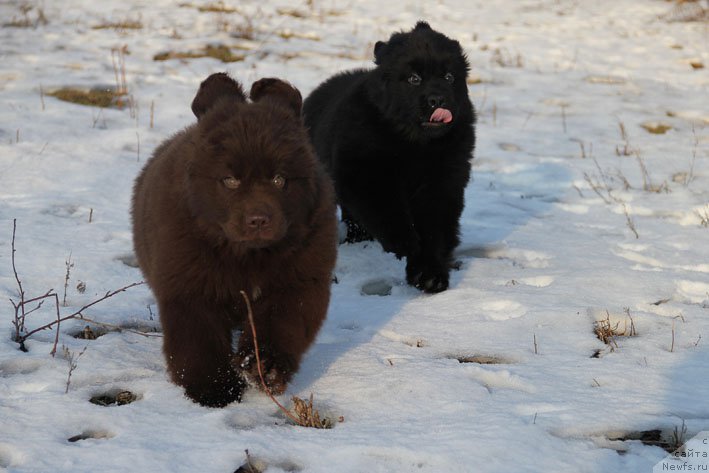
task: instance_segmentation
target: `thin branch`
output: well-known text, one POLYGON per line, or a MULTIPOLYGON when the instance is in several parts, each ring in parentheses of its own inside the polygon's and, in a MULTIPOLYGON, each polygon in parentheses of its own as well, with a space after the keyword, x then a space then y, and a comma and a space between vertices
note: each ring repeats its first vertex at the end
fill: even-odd
POLYGON ((672 334, 672 338, 671 343, 670 352, 674 352, 675 342, 675 321, 673 318, 672 323, 672 331, 671 329, 672 334))
POLYGON ((56 314, 57 318, 56 325, 55 339, 53 347, 50 353, 54 358, 56 351, 59 339, 59 332, 61 319, 59 305, 59 300, 58 296, 55 292, 53 295, 55 299, 56 314))
MULTIPOLYGON (((50 298, 54 294, 53 289, 49 289, 44 295, 36 297, 26 300, 23 302, 20 303, 25 305, 48 298, 50 298)), ((33 309, 33 311, 35 310, 37 309, 33 309)), ((29 312, 26 313, 29 314, 29 312)))
POLYGON ((69 364, 69 370, 66 384, 65 395, 69 392, 70 383, 73 372, 78 366, 78 359, 84 354, 88 347, 88 343, 78 354, 72 352, 65 346, 63 346, 63 350, 64 356, 67 360, 69 364))
POLYGON ((627 207, 625 203, 622 204, 622 205, 624 213, 625 216, 627 221, 627 225, 633 233, 635 235, 636 239, 639 239, 639 235, 632 219, 629 214, 627 207))
POLYGON ((611 201, 605 196, 599 190, 601 187, 599 183, 594 182, 590 175, 588 173, 584 173, 584 177, 587 182, 593 191, 607 204, 611 204, 611 201))
POLYGON ((685 182, 685 186, 688 186, 694 178, 694 172, 695 164, 697 153, 697 148, 699 144, 699 139, 696 133, 695 127, 693 123, 692 128, 692 132, 694 139, 693 145, 692 156, 688 173, 685 182))
POLYGON ((39 302, 39 303, 36 307, 26 312, 26 315, 29 315, 34 312, 40 309, 42 306, 44 302, 44 300, 43 300, 39 302))
POLYGON ((25 302, 24 298, 25 294, 16 269, 15 256, 16 251, 15 247, 16 225, 16 219, 13 219, 13 228, 11 248, 12 250, 12 265, 14 276, 18 286, 20 298, 19 308, 22 314, 21 318, 18 318, 17 309, 15 312, 16 340, 20 338, 20 332, 24 330, 24 325, 26 313, 25 312, 25 302))
MULTIPOLYGON (((78 310, 69 315, 61 317, 59 297, 51 288, 45 294, 25 300, 25 292, 17 272, 15 259, 16 219, 13 219, 13 230, 11 248, 11 255, 13 272, 19 291, 20 299, 17 303, 11 299, 10 300, 14 308, 14 317, 13 324, 15 328, 15 334, 14 341, 18 343, 20 350, 27 351, 24 342, 34 334, 40 331, 52 328, 56 325, 55 341, 51 353, 53 357, 56 352, 58 343, 60 326, 63 321, 79 317, 83 319, 83 311, 119 293, 144 283, 143 281, 130 284, 119 289, 107 292, 104 296, 85 305, 78 310), (27 332, 25 326, 26 316, 31 313, 41 308, 45 300, 53 297, 55 302, 56 320, 53 321, 27 332), (30 310, 26 311, 27 305, 37 302, 37 306, 30 310)), ((71 255, 67 261, 67 272, 65 280, 65 294, 67 289, 70 267, 72 266, 71 255)))
POLYGON ((64 289, 62 306, 67 308, 66 296, 67 298, 67 291, 70 278, 70 272, 74 265, 71 261, 72 252, 70 251, 69 258, 65 261, 66 269, 64 285, 64 289))
POLYGON ((250 299, 243 290, 240 292, 246 303, 248 317, 251 328, 258 373, 264 390, 273 402, 283 411, 286 416, 298 425, 305 426, 274 397, 269 387, 267 386, 262 372, 256 331, 250 299))
MULTIPOLYGON (((51 322, 34 329, 19 337, 18 343, 22 343, 37 332, 51 328, 56 324, 58 333, 60 323, 73 318, 83 318, 82 312, 91 307, 121 292, 123 292, 133 287, 144 284, 144 281, 133 283, 116 290, 107 292, 104 296, 85 305, 78 310, 67 316, 61 316, 59 310, 59 303, 58 296, 53 292, 49 293, 41 298, 52 297, 56 297, 56 303, 57 319, 51 322)), ((52 351, 53 355, 56 351, 56 342, 52 351)))

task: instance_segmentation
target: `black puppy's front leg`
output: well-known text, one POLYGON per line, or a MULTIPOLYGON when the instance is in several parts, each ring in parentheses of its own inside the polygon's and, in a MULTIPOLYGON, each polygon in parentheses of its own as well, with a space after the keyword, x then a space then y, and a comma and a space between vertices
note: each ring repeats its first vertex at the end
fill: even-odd
POLYGON ((406 273, 408 283, 417 288, 429 293, 435 293, 445 291, 449 286, 450 252, 446 253, 440 242, 439 235, 425 232, 421 237, 422 243, 420 252, 407 258, 406 273))
POLYGON ((420 250, 419 237, 415 229, 408 201, 400 185, 385 178, 385 172, 374 175, 363 175, 361 170, 351 172, 346 168, 340 168, 344 176, 335 179, 338 198, 343 211, 343 217, 351 222, 353 228, 352 241, 362 241, 360 237, 369 235, 380 242, 385 251, 393 253, 399 258, 417 254, 420 250))
MULTIPOLYGON (((450 178, 437 181, 449 183, 449 187, 429 186, 412 199, 411 204, 415 224, 421 243, 421 252, 407 259, 407 282, 412 285, 426 292, 435 293, 446 290, 449 286, 449 275, 452 262, 452 252, 459 243, 459 221, 464 205, 464 181, 454 185, 456 179, 450 178)), ((466 173, 460 173, 465 177, 466 173)))

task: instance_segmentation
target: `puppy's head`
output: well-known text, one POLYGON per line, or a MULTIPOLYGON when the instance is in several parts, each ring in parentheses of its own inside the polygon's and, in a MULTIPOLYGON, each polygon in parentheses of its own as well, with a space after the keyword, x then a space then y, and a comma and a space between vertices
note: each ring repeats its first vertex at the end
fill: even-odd
POLYGON ((425 139, 442 136, 459 121, 468 122, 471 110, 466 81, 469 65, 459 43, 434 30, 426 22, 418 22, 411 31, 394 33, 387 42, 380 41, 375 44, 374 52, 376 68, 370 86, 371 96, 386 118, 400 130, 414 139, 425 139))
POLYGON ((196 98, 199 121, 195 129, 194 152, 188 167, 188 180, 190 207, 200 222, 240 251, 278 246, 287 241, 295 240, 307 230, 309 217, 317 202, 316 161, 300 116, 302 104, 300 92, 288 83, 277 79, 262 79, 251 85, 251 103, 239 98, 240 87, 220 77, 210 81, 211 77, 200 88, 196 98))

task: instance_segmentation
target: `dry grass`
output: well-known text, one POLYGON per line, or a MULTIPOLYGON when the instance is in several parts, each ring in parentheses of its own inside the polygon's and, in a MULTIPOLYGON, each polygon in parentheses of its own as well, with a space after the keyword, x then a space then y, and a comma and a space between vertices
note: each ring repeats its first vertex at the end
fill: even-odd
POLYGON ((90 325, 86 325, 83 329, 73 334, 74 338, 80 339, 91 340, 95 340, 101 336, 102 336, 109 332, 107 330, 98 328, 94 329, 91 328, 90 325))
POLYGON ((230 32, 230 36, 240 39, 248 40, 252 40, 256 37, 255 19, 254 17, 244 16, 243 21, 233 26, 230 32))
POLYGON ((609 182, 610 177, 604 172, 595 158, 592 158, 595 165, 599 173, 599 177, 597 178, 585 172, 584 173, 584 178, 587 182, 592 190, 607 204, 612 204, 614 201, 619 203, 619 199, 612 194, 612 189, 609 182))
POLYGON ((306 3, 307 10, 290 7, 281 7, 276 10, 277 14, 283 16, 288 16, 294 18, 301 19, 316 18, 321 20, 328 16, 341 16, 347 13, 345 10, 330 8, 316 8, 313 1, 309 0, 306 3))
POLYGON ((619 347, 616 340, 617 337, 630 337, 637 336, 637 332, 635 328, 634 321, 630 314, 630 310, 626 308, 625 311, 630 323, 628 325, 628 320, 625 321, 622 330, 620 328, 620 321, 613 323, 610 319, 610 315, 608 311, 606 311, 606 318, 594 322, 594 334, 604 343, 609 346, 611 352, 615 351, 615 349, 619 347))
POLYGON ((64 101, 81 105, 103 108, 112 107, 119 108, 123 107, 119 100, 125 95, 118 92, 112 87, 105 87, 88 89, 84 88, 70 87, 65 87, 45 93, 48 95, 64 101))
POLYGON ((289 16, 300 19, 308 18, 310 15, 310 13, 300 10, 293 8, 287 7, 289 8, 279 8, 276 10, 279 15, 285 16, 289 16))
POLYGON ((664 134, 668 131, 672 129, 672 126, 666 123, 654 121, 647 122, 643 122, 640 126, 648 132, 652 134, 664 134))
MULTIPOLYGON (((228 6, 222 1, 219 1, 196 7, 199 12, 225 13, 233 13, 238 12, 236 8, 228 6)), ((185 6, 183 4, 179 6, 185 6)))
POLYGON ((674 6, 669 11, 662 15, 660 15, 660 18, 668 22, 692 22, 709 21, 709 7, 702 6, 702 0, 676 0, 674 6))
MULTIPOLYGON (((128 54, 127 47, 123 46, 124 47, 112 49, 112 59, 116 82, 116 86, 84 87, 65 86, 48 92, 41 88, 41 98, 43 103, 45 94, 63 101, 81 105, 102 108, 114 108, 123 109, 127 104, 131 111, 131 117, 135 112, 135 103, 132 97, 128 93, 126 81, 125 64, 125 56, 128 54)), ((94 127, 96 124, 97 118, 94 122, 94 127)))
POLYGON ((709 204, 706 204, 703 209, 697 210, 695 210, 696 215, 699 217, 700 221, 700 225, 705 228, 709 228, 709 204))
POLYGON ((643 181, 643 185, 642 189, 647 192, 656 193, 669 193, 670 191, 669 187, 666 181, 659 185, 653 184, 646 166, 639 152, 636 151, 635 155, 637 160, 640 167, 641 172, 643 181))
POLYGON ((189 2, 182 2, 178 4, 178 7, 183 8, 192 8, 196 9, 200 12, 215 13, 221 13, 223 14, 234 13, 239 11, 236 7, 227 6, 225 2, 221 1, 215 1, 217 2, 208 3, 204 5, 197 5, 193 3, 189 2))
POLYGON ((112 29, 120 32, 124 32, 130 30, 138 30, 143 28, 142 22, 138 19, 125 19, 118 21, 105 21, 94 26, 91 28, 95 30, 112 29))
POLYGON ((610 347, 611 351, 614 351, 618 346, 615 338, 618 334, 616 331, 618 324, 617 322, 614 327, 608 318, 595 322, 594 332, 598 339, 610 347))
POLYGON ((704 63, 700 60, 695 59, 689 61, 689 65, 695 70, 704 69, 704 63))
POLYGON ((302 39, 316 41, 320 41, 321 39, 317 34, 311 33, 303 33, 288 29, 284 29, 277 32, 276 34, 280 37, 287 40, 295 38, 296 39, 302 39))
POLYGON ((153 57, 154 61, 162 61, 174 59, 192 59, 208 57, 214 58, 226 63, 243 61, 246 56, 232 53, 230 48, 221 44, 217 45, 209 45, 199 50, 193 51, 177 52, 179 51, 171 51, 159 53, 153 57))
POLYGON ((31 15, 32 11, 36 8, 23 2, 19 7, 22 16, 19 18, 13 16, 12 19, 8 22, 3 23, 2 27, 27 28, 36 28, 39 26, 43 26, 49 24, 42 8, 37 8, 35 14, 31 15))
POLYGON ((63 345, 62 348, 63 357, 68 361, 69 367, 68 375, 66 383, 65 394, 69 392, 71 380, 72 375, 74 371, 78 366, 78 360, 85 352, 89 345, 87 345, 78 353, 70 351, 69 348, 63 345))
POLYGON ((333 425, 332 421, 326 417, 321 418, 319 411, 313 407, 313 394, 311 393, 309 400, 306 401, 296 396, 292 397, 293 405, 293 411, 298 419, 298 425, 305 427, 309 427, 319 429, 331 429, 333 425))
POLYGON ((491 58, 491 62, 501 67, 510 68, 522 68, 524 64, 521 54, 513 54, 505 48, 496 48, 493 52, 491 58))
POLYGON ((628 227, 633 233, 635 235, 636 239, 639 239, 639 234, 635 225, 635 224, 630 215, 626 204, 622 202, 622 206, 626 219, 626 223, 628 227))
POLYGON ((627 132, 624 124, 621 120, 618 122, 621 138, 624 143, 621 149, 620 145, 616 145, 616 155, 620 157, 621 156, 630 156, 635 153, 635 149, 631 146, 627 132))

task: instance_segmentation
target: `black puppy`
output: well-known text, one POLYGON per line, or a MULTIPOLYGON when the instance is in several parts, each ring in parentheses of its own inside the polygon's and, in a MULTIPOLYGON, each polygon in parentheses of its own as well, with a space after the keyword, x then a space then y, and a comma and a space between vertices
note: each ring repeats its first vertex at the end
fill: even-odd
POLYGON ((318 155, 335 181, 336 192, 348 230, 347 242, 376 238, 385 250, 407 258, 406 274, 408 283, 427 292, 439 292, 448 289, 452 250, 459 244, 459 219, 464 206, 464 190, 468 182, 475 139, 474 129, 475 113, 469 98, 466 81, 469 65, 459 43, 434 30, 426 22, 418 22, 412 31, 394 33, 387 42, 377 42, 374 49, 376 69, 349 71, 333 76, 314 90, 304 103, 305 120, 318 155))

